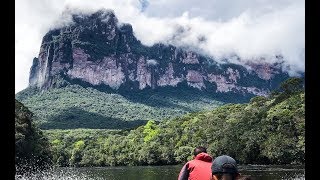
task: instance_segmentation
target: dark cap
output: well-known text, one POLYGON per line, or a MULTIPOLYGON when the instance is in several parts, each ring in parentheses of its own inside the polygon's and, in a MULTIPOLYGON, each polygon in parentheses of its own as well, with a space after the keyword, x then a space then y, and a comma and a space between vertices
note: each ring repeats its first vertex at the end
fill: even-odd
POLYGON ((224 173, 233 174, 237 174, 238 172, 236 161, 231 157, 226 155, 224 155, 216 157, 212 163, 212 168, 211 166, 212 172, 212 174, 224 173))

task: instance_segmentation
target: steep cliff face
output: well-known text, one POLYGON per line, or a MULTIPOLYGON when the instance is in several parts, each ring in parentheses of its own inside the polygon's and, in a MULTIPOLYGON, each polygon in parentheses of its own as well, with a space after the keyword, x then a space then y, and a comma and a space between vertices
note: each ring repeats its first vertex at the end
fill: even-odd
POLYGON ((181 83, 185 83, 191 88, 196 88, 200 90, 207 90, 220 93, 232 92, 245 94, 264 95, 272 89, 282 80, 289 76, 282 72, 280 67, 269 64, 249 64, 251 71, 242 66, 233 64, 218 64, 212 59, 192 51, 175 47, 171 45, 157 44, 150 47, 142 45, 140 41, 135 38, 131 25, 119 23, 113 12, 105 10, 101 10, 91 15, 73 15, 73 23, 65 27, 49 31, 43 38, 38 58, 34 58, 30 72, 29 85, 44 89, 62 86, 58 82, 61 77, 71 80, 80 80, 95 85, 106 85, 116 90, 122 89, 131 90, 155 89, 159 87, 170 86, 174 87, 181 83))

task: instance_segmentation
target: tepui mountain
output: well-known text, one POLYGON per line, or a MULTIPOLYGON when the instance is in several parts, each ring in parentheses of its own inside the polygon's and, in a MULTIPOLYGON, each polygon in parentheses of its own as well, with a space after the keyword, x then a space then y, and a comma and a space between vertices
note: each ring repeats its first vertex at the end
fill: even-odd
POLYGON ((64 27, 50 30, 43 38, 40 50, 38 57, 34 58, 29 77, 29 86, 33 87, 37 87, 44 90, 56 87, 63 87, 65 81, 69 81, 84 82, 93 86, 103 85, 115 90, 120 90, 137 91, 145 89, 155 89, 163 87, 176 87, 180 84, 196 89, 208 91, 212 93, 225 93, 230 92, 240 94, 265 95, 278 85, 281 81, 287 78, 289 75, 281 70, 281 64, 262 64, 248 63, 246 67, 240 65, 229 63, 219 64, 214 59, 191 50, 160 43, 155 44, 152 46, 145 46, 135 37, 133 27, 129 24, 119 23, 114 13, 108 10, 101 10, 91 14, 72 14, 73 23, 64 27))

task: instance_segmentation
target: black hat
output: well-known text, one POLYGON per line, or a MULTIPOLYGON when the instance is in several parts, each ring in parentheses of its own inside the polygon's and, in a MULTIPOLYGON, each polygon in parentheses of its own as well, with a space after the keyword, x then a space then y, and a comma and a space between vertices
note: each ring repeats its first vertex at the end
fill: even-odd
POLYGON ((231 157, 226 155, 224 155, 216 157, 212 163, 212 168, 211 166, 212 172, 212 174, 225 173, 233 174, 237 174, 238 172, 236 161, 231 157))

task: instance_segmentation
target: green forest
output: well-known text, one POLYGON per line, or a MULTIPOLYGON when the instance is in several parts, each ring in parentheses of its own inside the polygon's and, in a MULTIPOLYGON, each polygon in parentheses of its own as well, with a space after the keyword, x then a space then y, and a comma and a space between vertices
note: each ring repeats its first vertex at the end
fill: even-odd
POLYGON ((120 93, 103 91, 90 87, 83 87, 79 85, 72 84, 61 88, 55 88, 42 92, 34 88, 28 88, 17 94, 16 98, 34 113, 34 122, 38 124, 41 129, 74 129, 78 128, 101 129, 131 129, 146 124, 149 119, 160 121, 164 119, 169 119, 183 115, 189 112, 195 112, 203 110, 209 110, 224 104, 224 102, 217 100, 216 96, 209 96, 208 93, 188 89, 178 91, 173 88, 165 88, 158 91, 146 91, 129 93, 129 92, 120 93))
POLYGON ((197 146, 204 146, 208 148, 208 152, 215 157, 223 154, 227 154, 233 157, 241 164, 304 164, 305 158, 305 93, 302 79, 296 78, 291 78, 281 84, 279 88, 267 97, 258 96, 251 99, 249 103, 237 104, 226 104, 216 108, 186 114, 182 116, 156 121, 150 118, 145 124, 130 130, 80 129, 65 130, 61 129, 43 130, 44 138, 48 141, 53 164, 57 166, 105 166, 140 165, 165 165, 183 163, 192 158, 192 150, 197 146))

